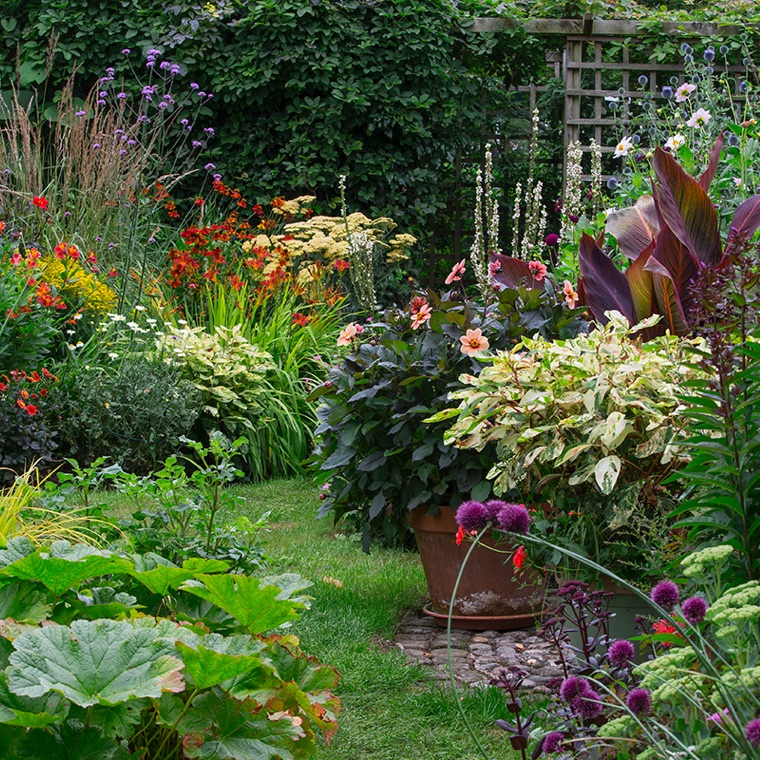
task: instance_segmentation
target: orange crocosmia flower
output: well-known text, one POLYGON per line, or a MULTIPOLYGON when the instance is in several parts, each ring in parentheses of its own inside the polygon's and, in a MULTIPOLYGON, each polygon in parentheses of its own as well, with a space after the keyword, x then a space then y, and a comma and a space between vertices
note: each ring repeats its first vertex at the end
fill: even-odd
POLYGON ((49 202, 46 198, 39 196, 34 196, 32 200, 33 205, 38 208, 42 210, 47 210, 49 206, 49 202))
POLYGON ((473 356, 489 348, 489 342, 487 338, 482 335, 482 331, 479 328, 474 330, 468 329, 465 335, 460 337, 461 347, 461 352, 469 356, 473 356))
POLYGON ((527 556, 527 553, 524 546, 521 544, 515 552, 512 558, 512 561, 515 568, 520 569, 522 568, 524 563, 527 556))

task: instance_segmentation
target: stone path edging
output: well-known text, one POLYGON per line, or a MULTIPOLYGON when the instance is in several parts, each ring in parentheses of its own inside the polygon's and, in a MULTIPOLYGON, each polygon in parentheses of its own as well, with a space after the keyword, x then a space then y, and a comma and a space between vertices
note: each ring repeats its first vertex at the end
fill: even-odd
MULTIPOLYGON (((452 655, 454 676, 459 683, 471 686, 485 685, 504 668, 515 665, 527 674, 522 687, 538 693, 550 693, 547 685, 550 681, 564 676, 555 647, 538 637, 535 627, 505 632, 452 630, 452 655)), ((435 678, 442 680, 449 680, 447 641, 446 629, 424 614, 418 613, 408 618, 402 625, 392 644, 406 656, 408 662, 430 667, 435 678)), ((569 662, 575 657, 569 648, 565 653, 569 662)))

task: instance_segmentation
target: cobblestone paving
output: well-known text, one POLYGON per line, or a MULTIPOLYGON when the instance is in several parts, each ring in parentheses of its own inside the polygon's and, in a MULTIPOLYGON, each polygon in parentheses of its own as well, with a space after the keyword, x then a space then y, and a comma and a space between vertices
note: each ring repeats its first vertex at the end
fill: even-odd
MULTIPOLYGON (((548 692, 546 684, 553 679, 562 676, 562 671, 555 648, 537 636, 534 628, 503 632, 452 630, 452 659, 455 678, 462 684, 470 685, 485 684, 503 668, 515 665, 528 674, 523 686, 536 692, 548 692)), ((421 613, 408 619, 402 626, 393 642, 396 648, 405 654, 408 662, 431 667, 435 677, 445 681, 449 678, 446 629, 427 616, 421 613)), ((572 651, 567 650, 568 661, 573 657, 572 651)))

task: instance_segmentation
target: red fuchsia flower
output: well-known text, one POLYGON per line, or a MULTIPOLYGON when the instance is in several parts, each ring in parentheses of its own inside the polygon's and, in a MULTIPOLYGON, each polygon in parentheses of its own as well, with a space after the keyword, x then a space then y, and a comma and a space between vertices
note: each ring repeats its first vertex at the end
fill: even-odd
POLYGON ((569 307, 569 308, 574 309, 577 304, 579 300, 579 296, 574 289, 572 283, 566 279, 563 284, 563 291, 565 296, 565 300, 569 307))
POLYGON ((503 531, 521 534, 527 534, 531 520, 530 516, 524 504, 506 504, 499 512, 496 519, 498 527, 503 531))
POLYGON ((529 261, 529 267, 530 271, 534 279, 539 282, 543 280, 547 273, 547 267, 542 263, 538 261, 529 261))
POLYGON ((424 304, 413 316, 411 325, 413 330, 417 329, 430 319, 432 315, 432 310, 429 304, 424 304))
POLYGON ((527 552, 524 546, 521 544, 515 552, 512 557, 512 562, 514 566, 518 570, 522 568, 527 557, 527 552))
POLYGON ((453 282, 460 281, 466 269, 465 262, 465 258, 452 267, 451 271, 445 280, 445 284, 448 285, 452 284, 453 282))
POLYGON ((333 263, 334 267, 338 272, 342 272, 347 270, 350 268, 350 264, 347 260, 337 259, 333 263))
POLYGON ((667 580, 659 582, 652 590, 651 598, 654 603, 668 610, 672 609, 679 601, 680 596, 678 586, 672 581, 667 580))
POLYGON ((346 346, 350 345, 354 338, 356 337, 357 333, 356 324, 349 324, 345 329, 341 331, 337 340, 337 346, 346 346))
POLYGON ((460 337, 461 347, 461 352, 469 356, 474 356, 483 351, 489 349, 489 342, 487 338, 482 335, 482 331, 479 328, 474 330, 468 329, 465 335, 460 337))
POLYGON ((703 598, 696 595, 685 600, 681 607, 681 612, 686 620, 693 625, 700 623, 705 619, 708 606, 708 602, 703 598))
POLYGON ((631 712, 635 715, 648 714, 651 710, 651 701, 649 691, 643 688, 635 688, 630 691, 626 698, 626 705, 631 712))
POLYGON ((488 522, 488 512, 484 504, 473 500, 469 500, 462 503, 457 510, 456 515, 456 522, 466 531, 479 531, 485 527, 488 522))
POLYGON ((34 196, 32 200, 33 205, 38 208, 42 210, 47 210, 49 206, 49 202, 46 198, 39 196, 34 196))

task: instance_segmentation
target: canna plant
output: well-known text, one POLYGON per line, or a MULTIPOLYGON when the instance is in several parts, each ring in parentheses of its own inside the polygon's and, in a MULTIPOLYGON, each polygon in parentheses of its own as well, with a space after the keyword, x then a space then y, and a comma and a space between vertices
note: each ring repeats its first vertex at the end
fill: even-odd
POLYGON ((669 332, 683 336, 690 332, 689 317, 696 305, 693 287, 703 267, 727 267, 733 254, 760 228, 760 195, 754 195, 739 205, 732 219, 725 247, 721 240, 718 215, 707 191, 717 169, 723 138, 719 137, 712 149, 708 168, 697 180, 686 173, 671 154, 657 147, 653 162, 656 181, 651 195, 642 196, 633 207, 609 214, 606 230, 615 237, 621 252, 632 262, 624 274, 599 247, 601 242, 584 233, 579 249, 580 282, 579 294, 598 322, 606 324, 605 312, 615 310, 625 315, 633 325, 657 313, 663 316, 660 322, 644 331, 646 339, 669 332))

